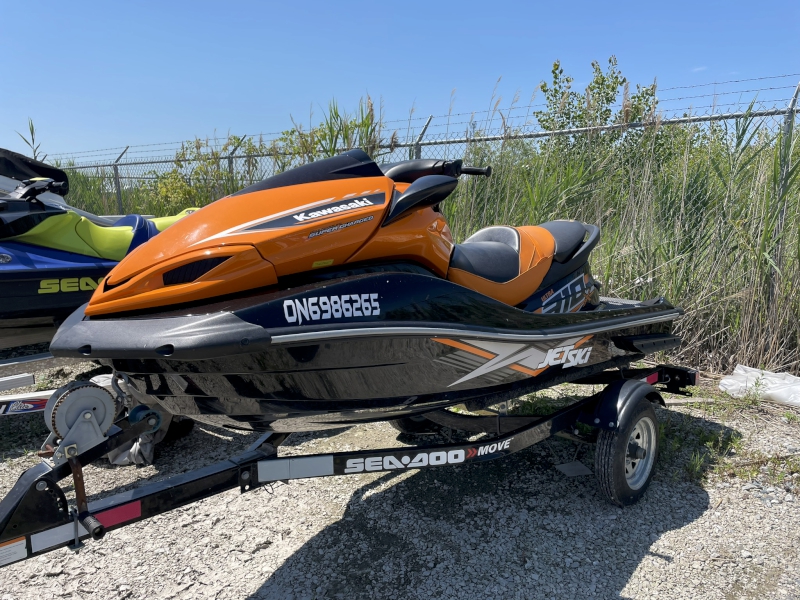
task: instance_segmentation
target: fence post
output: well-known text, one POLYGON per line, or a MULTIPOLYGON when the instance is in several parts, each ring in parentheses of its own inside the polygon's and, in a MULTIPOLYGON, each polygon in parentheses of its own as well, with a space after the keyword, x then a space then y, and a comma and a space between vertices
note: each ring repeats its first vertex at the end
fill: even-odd
POLYGON ((432 120, 433 116, 430 115, 415 142, 414 149, 414 159, 421 159, 421 142, 425 134, 428 127, 432 120))
POLYGON ((235 154, 243 143, 244 143, 246 136, 242 136, 242 138, 239 142, 228 155, 228 167, 229 173, 232 179, 234 174, 233 162, 233 158, 235 154))
POLYGON ((123 151, 114 162, 113 165, 114 178, 117 201, 118 212, 120 215, 124 215, 123 203, 122 202, 121 188, 119 176, 118 164, 129 148, 127 145, 123 151))
MULTIPOLYGON (((786 188, 788 176, 791 169, 792 141, 794 124, 798 99, 800 95, 800 83, 798 83, 794 93, 786 109, 782 134, 782 140, 783 148, 778 149, 781 155, 781 178, 779 194, 780 198, 784 198, 787 191, 786 188)), ((776 239, 780 237, 784 226, 787 207, 787 202, 783 201, 780 210, 774 235, 776 239)), ((778 269, 782 268, 782 255, 783 245, 782 241, 778 241, 776 261, 776 265, 778 269)))

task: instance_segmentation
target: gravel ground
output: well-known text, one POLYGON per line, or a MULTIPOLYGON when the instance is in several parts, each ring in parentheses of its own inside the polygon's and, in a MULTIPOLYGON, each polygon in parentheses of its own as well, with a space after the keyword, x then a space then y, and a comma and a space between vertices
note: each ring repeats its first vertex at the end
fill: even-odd
MULTIPOLYGON (((621 510, 600 499, 593 476, 568 478, 552 467, 575 458, 593 467, 592 448, 556 439, 492 463, 389 474, 371 474, 303 480, 243 494, 235 490, 113 532, 76 554, 64 549, 0 570, 0 600, 31 598, 427 598, 800 598, 800 511, 793 497, 796 463, 746 458, 800 453, 800 427, 797 416, 782 409, 750 404, 712 414, 707 405, 657 410, 660 421, 667 423, 665 448, 653 484, 640 504, 621 510), (701 463, 701 484, 687 476, 688 466, 710 436, 742 435, 742 442, 725 461, 746 466, 726 471, 713 456, 701 463)), ((256 437, 198 425, 188 437, 158 448, 155 465, 141 468, 92 465, 85 469, 88 491, 120 489, 163 478, 221 459, 245 448, 256 437)), ((5 494, 24 469, 36 463, 35 451, 46 433, 39 414, 0 419, 0 494, 5 494)), ((404 445, 388 425, 376 424, 329 432, 293 435, 281 449, 282 455, 404 445)), ((54 385, 93 365, 87 364, 45 375, 54 385)))

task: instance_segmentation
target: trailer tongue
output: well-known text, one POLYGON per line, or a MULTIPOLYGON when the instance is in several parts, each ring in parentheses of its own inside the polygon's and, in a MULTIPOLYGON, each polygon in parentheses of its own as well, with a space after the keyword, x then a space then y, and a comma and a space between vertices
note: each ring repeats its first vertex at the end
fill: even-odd
MULTIPOLYGON (((277 481, 467 464, 502 458, 558 434, 583 442, 599 442, 595 465, 602 495, 620 505, 635 502, 646 489, 657 453, 657 438, 637 437, 636 433, 652 412, 651 403, 663 403, 659 392, 649 384, 666 384, 668 390, 678 392, 695 382, 695 371, 673 367, 660 367, 600 373, 586 378, 583 383, 611 383, 606 388, 545 417, 495 416, 469 416, 443 411, 431 415, 432 422, 459 429, 492 433, 496 436, 468 442, 286 457, 278 457, 278 447, 289 437, 289 433, 267 433, 242 454, 193 471, 88 503, 86 499, 83 467, 139 435, 157 430, 162 420, 158 411, 139 407, 109 427, 101 440, 89 435, 90 442, 81 447, 81 441, 57 449, 51 457, 25 472, 0 504, 0 567, 61 548, 80 549, 86 539, 101 539, 107 532, 238 487, 243 493, 277 481), (72 475, 77 502, 71 506, 58 482, 72 475), (625 495, 626 488, 616 489, 611 483, 620 477, 631 482, 632 494, 625 495), (587 435, 577 424, 593 427, 593 433, 587 435), (635 487, 643 475, 645 484, 635 487)), ((88 410, 77 412, 80 420, 91 421, 95 417, 88 410)))

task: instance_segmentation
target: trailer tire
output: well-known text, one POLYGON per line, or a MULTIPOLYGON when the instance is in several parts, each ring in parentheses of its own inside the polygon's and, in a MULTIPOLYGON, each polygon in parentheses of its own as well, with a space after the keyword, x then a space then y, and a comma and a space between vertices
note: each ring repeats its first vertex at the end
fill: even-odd
POLYGON ((658 421, 651 401, 644 395, 637 400, 625 423, 620 423, 621 427, 614 431, 604 430, 599 432, 595 453, 595 472, 601 494, 612 503, 620 507, 634 504, 643 496, 650 484, 658 454, 658 421), (643 457, 637 458, 630 453, 637 447, 646 451, 643 457))
POLYGON ((437 424, 423 416, 418 415, 387 421, 391 427, 403 434, 413 435, 426 434, 435 434, 442 430, 442 426, 437 424))

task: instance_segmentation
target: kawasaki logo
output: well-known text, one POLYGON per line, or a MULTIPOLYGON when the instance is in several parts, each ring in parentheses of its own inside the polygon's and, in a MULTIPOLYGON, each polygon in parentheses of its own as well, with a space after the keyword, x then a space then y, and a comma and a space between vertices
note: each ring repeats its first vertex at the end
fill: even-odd
POLYGON ((378 190, 363 192, 358 198, 343 199, 317 202, 307 206, 308 210, 301 210, 297 207, 298 212, 285 212, 270 216, 248 224, 243 228, 236 228, 223 232, 215 237, 225 237, 245 232, 277 229, 287 227, 293 227, 336 216, 340 213, 344 213, 384 205, 386 201, 386 193, 378 190))
POLYGON ((371 201, 365 198, 348 203, 339 205, 315 211, 309 212, 307 215, 305 212, 293 215, 294 219, 301 222, 330 215, 373 205, 371 201))
POLYGON ((592 347, 575 349, 573 345, 569 345, 550 349, 547 355, 543 361, 538 366, 538 368, 545 368, 549 366, 563 365, 563 368, 568 368, 587 363, 591 353, 592 347))

